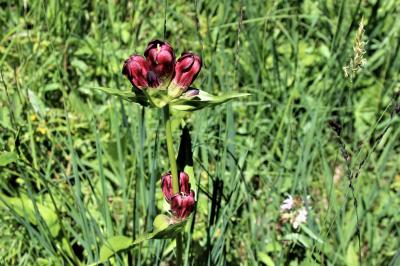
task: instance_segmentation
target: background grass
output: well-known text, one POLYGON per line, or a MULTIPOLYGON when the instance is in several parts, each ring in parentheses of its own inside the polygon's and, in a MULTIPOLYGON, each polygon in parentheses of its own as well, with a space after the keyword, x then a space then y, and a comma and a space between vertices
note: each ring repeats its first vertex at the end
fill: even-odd
MULTIPOLYGON (((160 123, 161 113, 129 103, 94 90, 94 85, 129 90, 130 84, 121 74, 122 63, 131 53, 142 53, 150 40, 164 37, 164 18, 166 22, 165 38, 175 47, 176 54, 190 50, 203 55, 204 66, 194 85, 210 93, 249 92, 251 96, 225 105, 179 117, 174 123, 174 132, 177 146, 182 119, 190 123, 195 163, 193 181, 198 199, 195 215, 185 234, 185 260, 188 265, 314 265, 357 265, 360 254, 364 265, 400 265, 400 213, 399 101, 392 95, 399 91, 400 4, 399 0, 353 1, 249 1, 96 1, 68 0, 48 1, 31 0, 27 1, 0 1, 0 135, 1 164, 0 169, 0 265, 84 265, 98 261, 100 248, 106 238, 122 234, 135 237, 151 230, 154 216, 165 211, 158 179, 168 168, 164 131, 160 123), (279 206, 288 194, 301 196, 304 200, 309 196, 307 224, 298 230, 280 222, 279 206), (353 55, 354 36, 363 15, 365 20, 366 64, 352 82, 345 78, 342 69, 353 55), (341 133, 339 139, 329 125, 330 120, 341 124, 341 133), (354 197, 351 192, 346 168, 353 177, 354 197)), ((152 240, 114 258, 114 265, 174 263, 173 240, 152 240)))

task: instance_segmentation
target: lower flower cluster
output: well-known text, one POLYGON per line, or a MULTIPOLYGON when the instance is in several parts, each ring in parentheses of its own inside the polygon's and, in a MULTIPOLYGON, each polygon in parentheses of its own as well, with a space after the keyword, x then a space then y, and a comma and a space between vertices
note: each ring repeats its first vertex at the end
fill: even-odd
POLYGON ((170 204, 170 211, 175 219, 183 220, 187 218, 191 214, 194 209, 195 205, 195 195, 194 191, 190 189, 189 176, 185 172, 181 171, 179 174, 179 192, 174 194, 172 183, 172 175, 170 171, 162 176, 161 185, 165 200, 170 204))

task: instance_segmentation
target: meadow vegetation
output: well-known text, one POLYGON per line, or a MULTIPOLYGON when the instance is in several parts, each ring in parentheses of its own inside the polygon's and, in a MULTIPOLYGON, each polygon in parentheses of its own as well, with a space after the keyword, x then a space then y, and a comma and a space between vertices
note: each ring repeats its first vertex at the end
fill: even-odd
MULTIPOLYGON (((400 265, 400 117, 400 0, 384 0, 221 1, 201 0, 192 1, 64 0, 42 1, 38 0, 0 1, 0 265, 90 265, 100 261, 100 250, 108 238, 121 235, 134 239, 153 230, 153 221, 157 214, 166 213, 168 207, 162 195, 160 178, 169 168, 161 109, 146 108, 100 91, 96 86, 128 91, 132 86, 121 73, 124 60, 134 53, 143 54, 148 42, 154 39, 165 39, 174 46, 177 57, 187 49, 202 56, 203 68, 193 85, 212 94, 249 93, 250 95, 225 104, 191 113, 176 112, 172 125, 176 151, 183 126, 187 124, 191 136, 194 166, 190 178, 197 200, 196 208, 185 226, 183 258, 186 265, 361 265, 391 265, 400 265), (304 219, 295 224, 291 206, 297 206, 304 219)), ((111 258, 105 265, 175 265, 174 239, 145 241, 111 258)))

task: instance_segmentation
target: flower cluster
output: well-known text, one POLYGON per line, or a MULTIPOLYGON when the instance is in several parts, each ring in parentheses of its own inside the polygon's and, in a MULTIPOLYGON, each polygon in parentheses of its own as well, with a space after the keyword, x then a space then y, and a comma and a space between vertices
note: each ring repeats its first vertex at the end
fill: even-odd
POLYGON ((194 208, 195 204, 195 195, 194 191, 190 189, 189 176, 185 172, 181 171, 179 174, 179 184, 180 192, 176 193, 173 192, 172 183, 172 176, 170 172, 169 172, 162 176, 161 185, 162 191, 166 200, 170 205, 172 215, 177 219, 184 220, 190 215, 194 208))
POLYGON ((301 223, 302 224, 306 223, 308 213, 304 203, 300 197, 295 197, 293 198, 290 194, 283 202, 280 207, 281 215, 280 214, 280 219, 282 223, 289 221, 293 228, 297 230, 301 223))
MULTIPOLYGON (((175 55, 172 46, 167 42, 159 40, 154 40, 149 43, 144 53, 144 57, 140 55, 132 55, 125 61, 122 72, 129 80, 134 87, 140 90, 143 90, 149 88, 156 88, 167 92, 168 98, 173 99, 179 97, 183 93, 188 91, 189 87, 193 82, 201 70, 202 64, 201 58, 195 54, 190 52, 184 52, 178 60, 175 60, 175 55)), ((197 90, 189 91, 189 96, 193 96, 197 90)))

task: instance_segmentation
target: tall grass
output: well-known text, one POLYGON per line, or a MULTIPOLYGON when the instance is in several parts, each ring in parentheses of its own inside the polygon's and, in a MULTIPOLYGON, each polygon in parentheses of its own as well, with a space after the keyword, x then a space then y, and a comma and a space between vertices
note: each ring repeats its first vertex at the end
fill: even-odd
MULTIPOLYGON (((364 265, 399 265, 399 200, 400 182, 398 97, 392 96, 399 91, 400 2, 396 0, 374 1, 194 1, 48 1, 0 1, 0 136, 0 265, 86 265, 99 261, 99 250, 107 238, 122 234, 135 237, 152 230, 154 216, 164 211, 159 179, 168 166, 164 132, 159 122, 162 114, 100 93, 91 87, 98 86, 129 89, 129 83, 121 76, 122 61, 133 53, 142 53, 149 39, 164 37, 164 18, 166 18, 165 38, 182 52, 188 48, 202 55, 205 66, 195 85, 210 93, 249 92, 251 96, 236 102, 186 115, 172 122, 175 139, 179 139, 181 120, 190 121, 194 159, 194 183, 198 200, 196 211, 185 232, 185 261, 187 265, 274 265, 289 264, 358 265, 360 259, 364 265), (310 197, 308 222, 299 230, 294 230, 287 224, 279 228, 279 206, 288 194, 310 197), (366 64, 350 83, 342 69, 353 55, 354 38, 362 15, 365 21, 366 64), (358 176, 351 181, 355 192, 353 198, 346 175, 346 167, 358 176), (339 139, 329 124, 334 120, 342 127, 339 139), (352 159, 347 162, 342 150, 352 159)), ((158 264, 173 261, 173 240, 152 240, 119 255, 109 264, 122 265, 158 264)))

